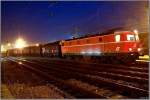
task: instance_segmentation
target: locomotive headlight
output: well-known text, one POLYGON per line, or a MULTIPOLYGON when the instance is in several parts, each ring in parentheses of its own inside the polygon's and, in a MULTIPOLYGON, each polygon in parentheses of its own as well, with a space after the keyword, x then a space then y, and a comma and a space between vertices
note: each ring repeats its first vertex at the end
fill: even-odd
POLYGON ((138 48, 137 51, 141 51, 141 48, 138 48))
POLYGON ((129 51, 132 51, 132 48, 129 48, 129 51))

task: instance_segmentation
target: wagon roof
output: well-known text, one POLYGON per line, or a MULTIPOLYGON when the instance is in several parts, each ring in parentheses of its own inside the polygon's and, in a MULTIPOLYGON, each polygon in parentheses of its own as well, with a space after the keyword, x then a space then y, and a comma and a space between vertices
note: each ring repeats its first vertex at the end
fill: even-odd
POLYGON ((54 41, 56 42, 51 42, 43 45, 43 46, 56 45, 57 45, 61 42, 59 41, 54 41))

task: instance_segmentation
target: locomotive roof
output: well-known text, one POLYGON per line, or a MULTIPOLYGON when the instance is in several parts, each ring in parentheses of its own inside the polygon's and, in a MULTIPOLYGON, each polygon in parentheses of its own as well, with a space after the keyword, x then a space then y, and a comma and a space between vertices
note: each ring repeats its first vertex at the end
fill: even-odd
POLYGON ((88 35, 76 38, 64 40, 67 41, 73 40, 86 38, 91 37, 100 36, 112 34, 123 32, 130 32, 128 31, 122 31, 122 27, 118 27, 120 28, 114 28, 101 33, 93 34, 88 35))
MULTIPOLYGON (((73 40, 86 38, 91 37, 100 36, 107 35, 109 34, 102 34, 98 33, 100 34, 93 34, 80 37, 71 39, 64 40, 67 41, 73 40)), ((108 33, 111 34, 115 34, 113 33, 108 33)))
POLYGON ((77 38, 64 40, 67 41, 79 39, 87 38, 91 37, 100 36, 106 35, 115 34, 123 32, 130 32, 128 31, 118 31, 114 32, 108 33, 94 34, 85 36, 77 38))

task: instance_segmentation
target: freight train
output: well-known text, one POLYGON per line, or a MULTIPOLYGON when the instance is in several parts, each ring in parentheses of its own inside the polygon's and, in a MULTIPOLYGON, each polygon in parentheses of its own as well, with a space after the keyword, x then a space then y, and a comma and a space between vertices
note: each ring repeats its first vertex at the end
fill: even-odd
POLYGON ((98 34, 81 37, 72 39, 58 41, 51 43, 46 44, 37 46, 32 46, 26 47, 22 49, 12 49, 7 51, 7 55, 10 56, 39 56, 46 57, 44 56, 50 57, 54 57, 67 58, 74 59, 95 61, 102 62, 109 62, 107 63, 114 62, 131 62, 136 61, 134 60, 138 58, 138 56, 142 54, 142 47, 139 39, 138 34, 135 33, 131 31, 116 31, 112 32, 107 32, 102 34, 98 34))

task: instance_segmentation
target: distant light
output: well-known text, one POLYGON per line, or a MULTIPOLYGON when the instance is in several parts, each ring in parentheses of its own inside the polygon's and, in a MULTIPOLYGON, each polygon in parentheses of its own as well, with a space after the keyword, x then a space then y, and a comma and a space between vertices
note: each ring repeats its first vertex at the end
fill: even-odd
POLYGON ((26 46, 26 42, 21 38, 18 38, 15 43, 15 48, 22 48, 26 46))
POLYGON ((97 55, 100 55, 101 53, 101 52, 97 50, 98 51, 93 52, 97 55))
POLYGON ((141 51, 141 48, 136 49, 139 51, 141 51))
POLYGON ((82 51, 81 54, 85 54, 87 52, 82 51))
POLYGON ((22 63, 23 62, 19 62, 17 63, 21 65, 22 63))
POLYGON ((5 52, 6 50, 4 46, 5 45, 1 45, 1 52, 5 52))
POLYGON ((138 34, 138 30, 135 29, 134 32, 136 34, 138 34))
POLYGON ((129 51, 132 51, 132 48, 129 48, 129 51))
POLYGON ((85 50, 87 51, 82 51, 81 54, 88 55, 100 55, 101 54, 100 50, 85 50))
POLYGON ((38 42, 36 45, 37 46, 39 46, 38 42))
POLYGON ((87 53, 91 55, 93 52, 92 50, 88 51, 87 53))
POLYGON ((9 43, 6 45, 10 47, 11 45, 11 43, 9 43))
POLYGON ((150 59, 149 55, 145 55, 143 56, 139 56, 139 59, 143 59, 150 60, 150 59))

